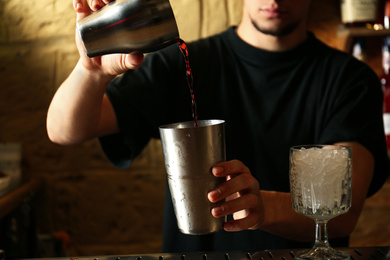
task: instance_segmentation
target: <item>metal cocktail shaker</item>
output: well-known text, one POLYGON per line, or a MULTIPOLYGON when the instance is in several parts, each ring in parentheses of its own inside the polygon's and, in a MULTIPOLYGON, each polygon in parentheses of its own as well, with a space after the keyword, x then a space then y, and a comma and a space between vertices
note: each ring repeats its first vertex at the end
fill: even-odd
POLYGON ((115 53, 129 53, 134 51, 151 52, 165 47, 178 41, 179 35, 174 15, 170 5, 169 0, 117 0, 108 4, 101 9, 78 21, 76 26, 85 48, 88 57, 93 57, 115 53))
POLYGON ((211 172, 211 168, 216 164, 226 160, 225 149, 225 133, 223 120, 199 120, 198 126, 194 126, 194 121, 183 122, 161 126, 159 129, 160 133, 164 157, 165 165, 167 171, 169 188, 171 192, 172 200, 179 229, 183 234, 205 234, 215 232, 222 229, 225 221, 224 217, 218 218, 212 217, 211 210, 215 204, 208 201, 207 193, 225 181, 225 178, 217 178, 211 172))

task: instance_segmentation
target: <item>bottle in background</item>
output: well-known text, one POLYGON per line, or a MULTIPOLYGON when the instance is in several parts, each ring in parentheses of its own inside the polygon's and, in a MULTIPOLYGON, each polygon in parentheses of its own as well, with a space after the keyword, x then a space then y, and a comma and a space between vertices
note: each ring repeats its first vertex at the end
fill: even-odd
POLYGON ((376 24, 383 24, 383 11, 379 10, 382 9, 381 7, 383 0, 340 0, 341 8, 341 19, 343 24, 348 27, 365 27, 367 26, 372 27, 376 24))
POLYGON ((384 37, 384 38, 382 50, 382 65, 383 71, 380 77, 384 98, 383 105, 383 116, 385 132, 387 145, 387 148, 390 149, 390 36, 389 36, 384 37))
POLYGON ((384 29, 390 29, 390 0, 386 0, 384 4, 384 29))

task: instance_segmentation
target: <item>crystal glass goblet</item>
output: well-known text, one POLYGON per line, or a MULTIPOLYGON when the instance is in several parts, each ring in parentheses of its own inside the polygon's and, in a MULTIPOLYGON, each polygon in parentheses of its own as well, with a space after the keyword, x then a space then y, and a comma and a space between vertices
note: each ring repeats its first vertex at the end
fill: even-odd
POLYGON ((347 212, 351 206, 352 166, 352 152, 351 147, 336 145, 302 145, 290 147, 290 188, 292 204, 295 211, 308 217, 315 221, 316 229, 314 246, 308 251, 299 253, 295 259, 350 259, 350 256, 344 252, 338 251, 331 247, 328 240, 327 223, 330 219, 347 212))

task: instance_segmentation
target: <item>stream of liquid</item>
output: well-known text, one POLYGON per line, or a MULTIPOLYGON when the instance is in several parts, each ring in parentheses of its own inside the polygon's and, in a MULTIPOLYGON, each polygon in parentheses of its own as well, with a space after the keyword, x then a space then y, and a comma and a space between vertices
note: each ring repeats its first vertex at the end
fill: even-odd
POLYGON ((189 55, 187 45, 182 39, 179 39, 178 42, 179 47, 181 52, 182 52, 185 62, 186 66, 186 77, 190 92, 192 104, 191 105, 192 111, 192 115, 194 122, 195 126, 198 126, 198 121, 197 108, 193 86, 193 76, 189 61, 189 55))

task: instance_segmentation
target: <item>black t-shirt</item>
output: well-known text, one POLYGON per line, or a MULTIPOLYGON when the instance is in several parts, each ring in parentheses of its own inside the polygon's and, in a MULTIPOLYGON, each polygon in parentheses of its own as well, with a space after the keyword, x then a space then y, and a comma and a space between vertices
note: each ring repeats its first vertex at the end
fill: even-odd
MULTIPOLYGON (((382 119, 382 92, 378 78, 368 66, 347 54, 328 47, 309 33, 306 41, 292 50, 281 52, 267 52, 249 45, 239 38, 233 26, 221 34, 188 44, 190 64, 193 72, 195 96, 199 119, 222 119, 226 121, 226 151, 228 160, 235 159, 241 160, 259 181, 261 189, 289 192, 289 148, 294 145, 307 144, 327 144, 345 141, 356 141, 365 146, 375 157, 375 171, 368 195, 375 193, 382 185, 388 174, 387 156, 382 119)), ((186 67, 178 46, 172 45, 164 50, 148 55, 140 69, 126 73, 112 82, 106 92, 113 103, 121 133, 100 139, 103 149, 110 160, 119 167, 128 167, 132 159, 137 156, 151 138, 159 138, 158 127, 164 124, 192 120, 191 99, 186 79, 186 67)), ((210 235, 192 236, 181 234, 177 227, 169 192, 167 189, 164 225, 164 252, 256 250, 284 248, 309 247, 309 245, 284 239, 260 230, 236 232, 221 231, 210 235)), ((348 238, 343 238, 340 244, 333 242, 333 246, 347 246, 348 238)))

